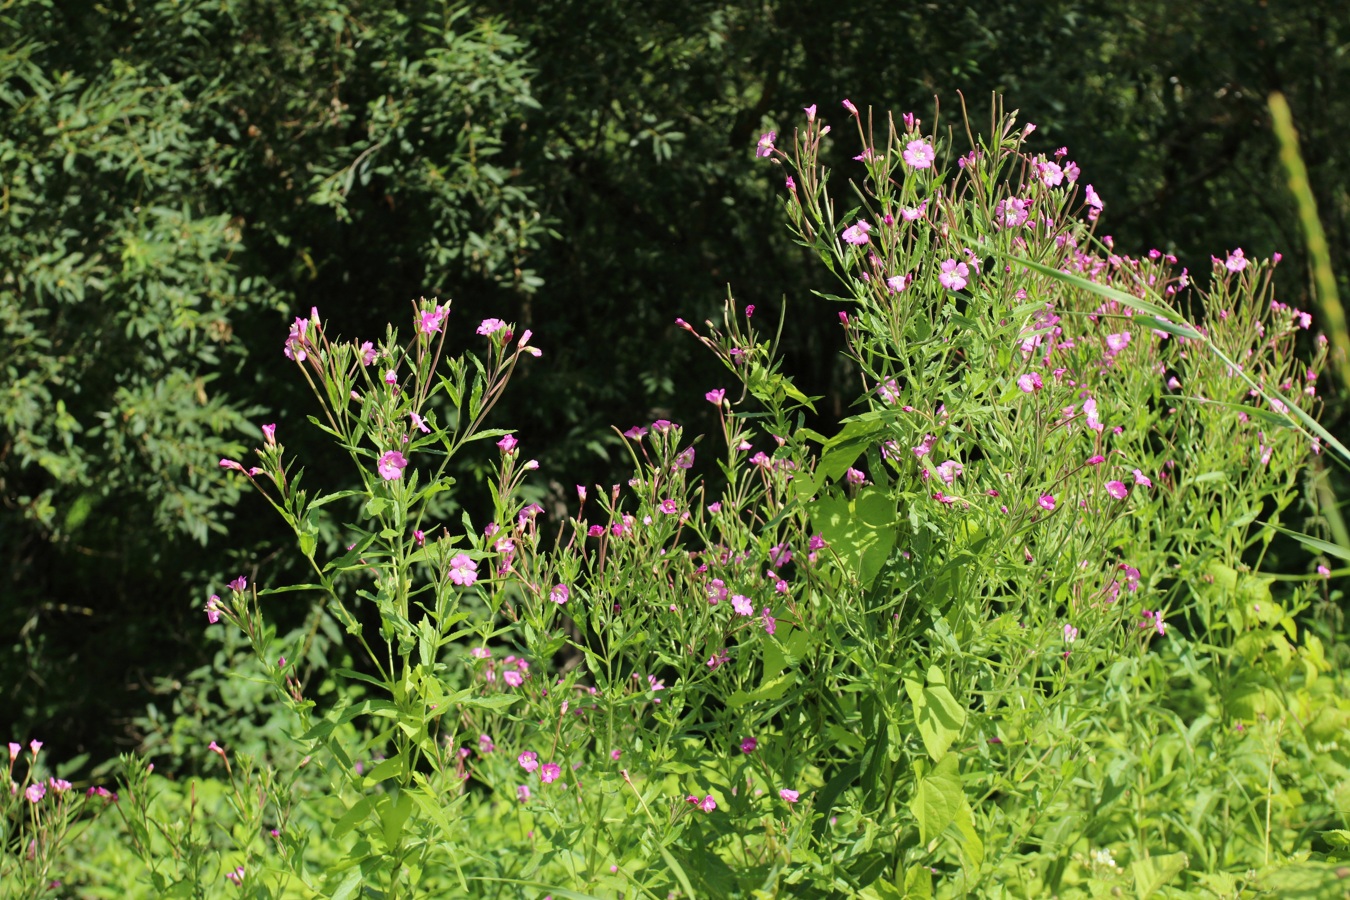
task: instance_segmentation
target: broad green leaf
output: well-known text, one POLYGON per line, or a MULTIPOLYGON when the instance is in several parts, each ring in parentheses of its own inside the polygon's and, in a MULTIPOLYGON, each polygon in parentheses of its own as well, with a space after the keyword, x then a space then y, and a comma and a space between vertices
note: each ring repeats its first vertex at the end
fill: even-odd
POLYGON ((351 831, 371 812, 372 797, 364 796, 357 800, 336 823, 331 834, 332 840, 338 840, 351 831))
POLYGON ((1129 866, 1139 900, 1146 900, 1168 883, 1188 867, 1189 861, 1186 853, 1175 853, 1162 856, 1147 857, 1136 860, 1129 866))
POLYGON ((909 806, 919 826, 921 842, 927 844, 941 834, 956 818, 962 806, 966 803, 959 775, 956 754, 948 754, 927 772, 922 760, 916 762, 914 769, 917 781, 913 798, 909 806))

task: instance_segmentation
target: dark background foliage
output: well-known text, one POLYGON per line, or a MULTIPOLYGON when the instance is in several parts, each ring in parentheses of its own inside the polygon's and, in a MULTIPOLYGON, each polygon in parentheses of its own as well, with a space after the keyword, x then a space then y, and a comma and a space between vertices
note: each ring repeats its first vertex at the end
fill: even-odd
MULTIPOLYGON (((829 286, 788 240, 777 205, 783 172, 752 154, 759 132, 776 127, 784 142, 811 102, 836 126, 835 167, 846 171, 853 144, 840 100, 934 120, 934 97, 960 151, 962 95, 978 131, 997 91, 1037 127, 1033 147, 1066 146, 1107 203, 1103 226, 1126 252, 1173 251, 1195 272, 1239 244, 1252 256, 1283 251, 1282 299, 1309 307, 1305 257, 1264 104, 1272 89, 1288 95, 1339 272, 1350 272, 1345 237, 1350 210, 1348 9, 1342 3, 1094 2, 839 3, 401 2, 390 0, 115 0, 105 3, 14 0, 0 10, 0 730, 44 737, 60 755, 100 758, 140 740, 168 710, 216 710, 221 697, 187 689, 180 676, 217 651, 203 635, 205 595, 239 572, 277 584, 288 577, 285 534, 215 461, 246 457, 271 420, 314 478, 334 487, 350 477, 305 424, 307 388, 280 353, 288 319, 315 306, 342 335, 375 338, 420 295, 453 298, 452 340, 467 342, 478 319, 495 315, 534 329, 547 355, 522 373, 493 424, 517 428, 528 453, 542 460, 538 496, 570 501, 572 484, 616 481, 623 465, 611 430, 662 415, 699 429, 708 413, 701 394, 724 380, 673 319, 703 320, 731 293, 773 318, 787 301, 784 343, 791 369, 828 419, 841 416, 849 372, 837 363, 835 309, 810 293, 829 286)), ((299 624, 307 610, 282 610, 283 623, 299 624)))

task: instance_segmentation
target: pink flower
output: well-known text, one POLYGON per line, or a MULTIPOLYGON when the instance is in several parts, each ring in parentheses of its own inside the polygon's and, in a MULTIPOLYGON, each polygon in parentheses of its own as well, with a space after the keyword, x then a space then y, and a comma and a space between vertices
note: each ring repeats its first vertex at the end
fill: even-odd
POLYGON ((1073 643, 1077 638, 1079 634, 1079 630, 1070 624, 1066 623, 1063 627, 1063 631, 1064 641, 1067 643, 1073 643))
POLYGON ((1100 454, 1095 454, 1086 460, 1086 465, 1091 466, 1098 466, 1105 462, 1105 457, 1100 454))
POLYGON ((531 796, 531 789, 526 785, 518 785, 516 791, 519 802, 527 802, 531 796))
POLYGON ((725 389, 716 389, 707 392, 705 395, 705 399, 710 403, 716 406, 720 406, 725 396, 725 389))
POLYGON ((247 577, 241 575, 234 580, 228 583, 228 587, 233 591, 237 593, 243 593, 247 587, 247 577))
POLYGON ((790 191, 796 191, 796 186, 795 181, 792 176, 788 176, 785 180, 785 187, 790 191))
POLYGON ((907 288, 909 281, 907 277, 900 275, 895 275, 886 279, 886 283, 889 290, 893 293, 901 293, 907 288))
POLYGON ((736 594, 731 597, 733 609, 740 615, 745 616, 751 616, 754 612, 754 608, 752 603, 748 597, 740 594, 736 594))
POLYGON ((729 656, 727 656, 723 650, 719 650, 710 657, 706 664, 711 669, 715 669, 729 661, 729 656))
POLYGON ((916 458, 922 458, 930 453, 936 441, 936 437, 930 434, 926 434, 921 442, 911 449, 916 458))
POLYGON ((496 444, 503 453, 508 454, 513 453, 518 444, 518 442, 512 434, 507 434, 496 444))
POLYGON ((392 450, 384 453, 378 460, 377 470, 381 477, 387 481, 397 480, 401 478, 403 469, 407 466, 407 460, 402 453, 396 450, 392 450))
POLYGON ((1106 337, 1106 343, 1109 349, 1113 354, 1118 353, 1125 349, 1129 344, 1131 339, 1131 333, 1127 331, 1116 334, 1108 334, 1106 337))
POLYGON ((799 799, 799 791, 784 788, 779 791, 780 798, 791 804, 797 803, 799 799))
POLYGON ((242 472, 245 470, 241 463, 227 458, 223 458, 219 460, 219 466, 222 468, 236 470, 242 472))
POLYGON ((555 781, 561 775, 561 767, 554 763, 546 763, 540 769, 540 777, 544 784, 549 784, 555 781))
POLYGON ((1228 272, 1233 273, 1237 273, 1243 271, 1249 263, 1245 256, 1243 250, 1239 247, 1230 253, 1225 261, 1224 265, 1228 272))
POLYGON ((413 426, 423 433, 430 433, 430 428, 425 424, 425 420, 418 414, 415 412, 410 412, 409 415, 413 426))
POLYGON ((377 354, 372 342, 366 341, 360 345, 358 352, 363 366, 369 366, 375 361, 377 354))
POLYGON ((932 167, 936 156, 935 149, 926 140, 918 139, 909 142, 902 154, 905 163, 916 169, 923 169, 932 167))
POLYGON ((849 467, 846 473, 846 480, 849 485, 860 486, 866 483, 866 477, 864 473, 855 468, 849 467))
POLYGON ((418 329, 422 334, 429 335, 440 331, 445 317, 449 311, 449 303, 442 306, 433 305, 431 309, 421 311, 418 318, 418 329))
POLYGON ((1054 511, 1056 504, 1056 500, 1053 495, 1048 493, 1040 496, 1037 501, 1039 506, 1048 511, 1054 511))
POLYGON ((477 647, 471 649, 470 654, 473 658, 480 659, 486 659, 491 658, 492 653, 491 650, 485 647, 477 647))
POLYGON ((915 221, 922 217, 926 210, 927 201, 926 199, 917 207, 913 208, 903 207, 900 209, 901 217, 906 221, 915 221))
POLYGON ((241 886, 245 877, 246 871, 243 866, 238 866, 234 871, 225 873, 225 878, 233 883, 237 886, 241 886))
MULTIPOLYGON (((476 329, 477 334, 483 336, 490 336, 507 328, 506 324, 503 320, 496 318, 485 318, 476 329)), ((509 339, 509 333, 506 338, 509 339)))
POLYGON ((518 763, 528 773, 532 773, 537 770, 539 766, 537 754, 533 751, 524 751, 518 755, 518 763))
POLYGON ((1063 180, 1063 171, 1058 163, 1048 161, 1038 164, 1039 177, 1045 185, 1049 187, 1053 187, 1059 185, 1063 180))
POLYGON ((42 800, 46 792, 46 786, 39 782, 30 785, 25 791, 25 796, 30 803, 35 804, 42 800))
POLYGON ((774 150, 774 142, 777 136, 776 131, 770 131, 761 135, 758 142, 756 152, 756 158, 762 158, 769 157, 774 150))
POLYGON ((740 743, 740 748, 742 752, 748 754, 754 752, 757 748, 757 739, 753 737, 745 737, 740 743))
POLYGON ((886 403, 890 405, 894 405, 899 402, 901 396, 896 379, 889 379, 878 385, 877 392, 880 398, 886 403))
POLYGON ((1032 393, 1043 388, 1043 382, 1039 373, 1033 372, 1028 372, 1018 377, 1017 382, 1019 388, 1026 393, 1032 393))
POLYGON ((809 123, 815 120, 817 111, 817 107, 816 103, 804 108, 809 123))
MULTIPOLYGON (((1329 579, 1332 571, 1325 565, 1318 565, 1316 569, 1317 573, 1324 579, 1329 579)), ((11 744, 12 749, 15 745, 11 744)))
POLYGON ((424 545, 425 539, 425 532, 419 529, 418 530, 414 530, 413 535, 416 545, 420 547, 424 545))
POLYGON ((942 285, 950 290, 957 291, 966 287, 969 274, 969 269, 967 265, 952 258, 948 259, 941 263, 939 280, 942 285))
MULTIPOLYGON (((761 623, 766 633, 770 635, 774 634, 776 630, 776 619, 772 616, 770 608, 766 606, 761 610, 761 623)), ((781 581, 777 584, 785 589, 786 587, 786 582, 781 581)), ((786 592, 784 590, 779 592, 786 592)))
POLYGON ((214 624, 218 623, 221 615, 220 600, 218 595, 212 594, 208 599, 205 608, 209 624, 214 624))
POLYGON ((699 808, 706 813, 710 813, 717 808, 717 804, 714 798, 710 795, 705 796, 704 800, 698 804, 698 808, 699 808))
POLYGON ((551 589, 549 597, 551 601, 559 605, 565 604, 569 598, 570 594, 570 588, 565 584, 558 584, 551 589))
POLYGON ((1103 202, 1091 184, 1088 184, 1085 189, 1085 200, 1089 208, 1088 217, 1090 221, 1095 221, 1098 217, 1103 208, 1103 202))
POLYGON ((1135 484, 1141 486, 1150 488, 1153 486, 1151 481, 1147 476, 1143 474, 1141 470, 1137 468, 1133 470, 1133 476, 1135 484))
POLYGON ((871 229, 871 225, 864 220, 859 220, 857 223, 845 229, 842 235, 843 240, 853 245, 860 246, 869 243, 870 239, 867 234, 871 229))
POLYGON ((451 558, 449 576, 452 582, 460 586, 471 586, 477 579, 477 563, 466 554, 460 553, 451 558))
POLYGON ((856 107, 849 99, 844 99, 842 104, 849 113, 856 116, 859 113, 856 107))
POLYGON ((1010 198, 1003 203, 1002 214, 1003 223, 1006 227, 1013 228, 1023 225, 1027 220, 1029 215, 1027 208, 1029 204, 1025 201, 1018 198, 1010 198))
POLYGON ((1124 500, 1128 495, 1128 488, 1124 483, 1118 480, 1112 480, 1107 482, 1105 486, 1106 490, 1110 496, 1117 500, 1124 500))
POLYGON ((397 370, 391 369, 386 371, 385 375, 383 377, 384 382, 388 385, 392 386, 397 384, 398 380, 397 370))
POLYGON ((659 504, 659 511, 664 514, 671 515, 678 513, 678 506, 676 502, 673 498, 666 498, 659 504))
POLYGON ((304 362, 307 358, 307 351, 309 344, 306 336, 309 320, 297 317, 291 327, 284 348, 284 355, 297 362, 304 362))
POLYGON ((948 460, 936 467, 936 471, 943 482, 948 485, 953 484, 956 478, 961 476, 964 471, 964 466, 958 461, 952 460, 948 460))
POLYGON ((1095 398, 1089 397, 1083 402, 1083 410, 1087 424, 1092 429, 1100 433, 1104 430, 1104 426, 1100 419, 1095 398))
POLYGON ((22 749, 20 744, 16 742, 8 742, 8 748, 11 761, 16 761, 22 749))
POLYGON ((264 435, 265 441, 269 446, 275 444, 275 431, 277 426, 274 422, 273 424, 265 424, 260 427, 264 435))

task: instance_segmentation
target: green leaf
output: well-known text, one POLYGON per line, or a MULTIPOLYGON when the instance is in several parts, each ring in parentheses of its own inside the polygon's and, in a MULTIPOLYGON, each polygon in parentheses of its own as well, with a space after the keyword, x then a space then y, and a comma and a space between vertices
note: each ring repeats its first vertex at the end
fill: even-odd
POLYGON ((363 881, 363 873, 359 865, 350 869, 331 896, 332 900, 349 900, 357 894, 363 881))
POLYGON ((726 699, 726 705, 731 708, 738 708, 755 702, 778 700, 796 681, 796 671, 785 673, 771 679, 752 691, 748 692, 737 690, 726 699))
POLYGON ((1289 530, 1275 524, 1266 522, 1256 522, 1266 527, 1271 528, 1278 532, 1296 540, 1313 550, 1346 561, 1350 561, 1350 549, 1316 538, 1297 532, 1289 530))
POLYGON ((928 754, 934 762, 941 760, 959 734, 966 720, 966 711, 956 700, 942 681, 943 675, 934 667, 929 670, 929 684, 925 686, 911 679, 904 679, 905 690, 914 707, 916 723, 928 754))
POLYGON ((940 835, 956 818, 961 808, 966 802, 960 781, 956 754, 946 756, 925 774, 923 760, 916 761, 914 769, 917 780, 914 796, 909 806, 919 825, 921 840, 925 845, 940 835))
POLYGON ((336 823, 331 834, 332 840, 338 840, 354 829, 371 811, 372 797, 366 796, 357 800, 336 823))
POLYGON ((1187 868, 1189 861, 1187 855, 1179 852, 1162 856, 1148 857, 1136 860, 1130 865, 1130 871, 1134 881, 1137 897, 1141 900, 1146 900, 1187 868))
POLYGON ((886 562, 896 542, 898 515, 895 503, 883 489, 872 486, 862 489, 853 501, 839 493, 825 495, 807 506, 814 528, 821 533, 831 548, 855 573, 865 587, 870 585, 886 562))

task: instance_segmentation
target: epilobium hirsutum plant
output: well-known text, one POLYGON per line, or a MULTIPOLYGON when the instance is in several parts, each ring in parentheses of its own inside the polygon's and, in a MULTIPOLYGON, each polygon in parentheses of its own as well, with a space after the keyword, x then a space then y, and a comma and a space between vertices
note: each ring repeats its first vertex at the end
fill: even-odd
MULTIPOLYGON (((1312 418, 1324 347, 1310 364, 1296 360, 1292 340, 1309 319, 1270 298, 1269 263, 1226 252, 1202 292, 1168 255, 1122 256, 1093 232, 1104 204, 1064 152, 1030 154, 1025 128, 1003 119, 951 167, 951 144, 910 115, 881 133, 847 101, 843 121, 862 138, 850 208, 841 215, 817 158, 829 129, 813 105, 786 154, 765 134, 756 154, 788 167, 786 209, 793 231, 840 278, 839 317, 859 381, 853 413, 832 436, 801 427, 811 400, 792 384, 751 314, 729 301, 722 322, 681 326, 726 364, 726 384, 695 386, 717 409, 722 432, 702 442, 664 419, 624 431, 634 468, 626 485, 578 486, 576 509, 553 520, 518 496, 532 463, 513 435, 484 425, 520 356, 540 352, 497 319, 476 327, 486 358, 445 352, 471 337, 443 305, 422 301, 407 344, 331 340, 317 313, 295 322, 285 348, 321 400, 320 426, 350 454, 362 489, 311 495, 270 424, 257 466, 221 461, 252 481, 293 528, 316 577, 309 585, 264 588, 239 579, 207 602, 207 618, 243 628, 288 707, 328 831, 280 841, 228 874, 257 897, 292 889, 343 896, 703 896, 1031 896, 1246 875, 1301 850, 1310 821, 1335 829, 1334 790, 1300 812, 1273 804, 1275 761, 1310 743, 1306 712, 1334 706, 1318 639, 1297 624, 1321 580, 1290 581, 1277 596, 1260 570, 1263 549, 1299 491, 1304 459, 1320 449, 1312 418), (300 648, 278 647, 265 608, 284 590, 318 592, 349 635, 356 665, 333 671, 337 700, 318 708, 295 671, 300 648), (449 461, 471 442, 496 439, 492 521, 433 519, 449 461), (320 559, 315 516, 350 509, 345 554, 320 559), (1166 803, 1180 758, 1203 804, 1166 803), (714 496, 698 474, 715 461, 725 486, 714 496)), ((292 807, 269 775, 249 782, 274 819, 292 807)))

